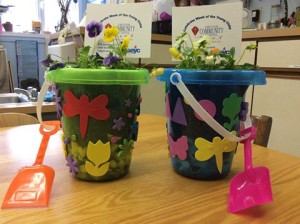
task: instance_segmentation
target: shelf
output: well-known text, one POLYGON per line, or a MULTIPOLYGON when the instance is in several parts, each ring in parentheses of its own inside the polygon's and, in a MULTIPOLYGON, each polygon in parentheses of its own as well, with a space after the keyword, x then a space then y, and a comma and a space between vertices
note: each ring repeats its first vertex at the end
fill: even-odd
MULTIPOLYGON (((257 41, 261 42, 266 41, 274 41, 291 40, 295 40, 300 39, 300 27, 297 27, 293 28, 288 28, 261 30, 242 31, 242 41, 257 41)), ((172 43, 172 39, 171 35, 156 34, 152 34, 152 43, 165 44, 170 44, 172 43)))
POLYGON ((260 67, 260 69, 265 71, 267 75, 268 78, 276 78, 291 79, 295 79, 300 80, 300 68, 296 68, 280 67, 260 67))
POLYGON ((282 28, 263 30, 247 31, 243 31, 242 36, 242 40, 245 41, 256 41, 260 42, 275 41, 294 40, 300 39, 300 27, 295 27, 297 28, 282 28))

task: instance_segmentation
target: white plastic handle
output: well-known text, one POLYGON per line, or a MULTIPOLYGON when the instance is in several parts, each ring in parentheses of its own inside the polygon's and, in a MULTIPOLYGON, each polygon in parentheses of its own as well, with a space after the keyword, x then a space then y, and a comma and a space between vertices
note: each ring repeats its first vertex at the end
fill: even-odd
POLYGON ((56 126, 51 126, 43 124, 42 115, 41 117, 42 111, 42 106, 44 98, 51 84, 47 82, 46 77, 46 71, 45 74, 44 78, 45 80, 41 88, 38 98, 36 108, 36 112, 39 123, 43 125, 45 129, 47 129, 49 131, 53 130, 55 127, 56 126))
MULTIPOLYGON (((174 72, 170 77, 170 82, 177 87, 180 92, 186 100, 198 115, 213 129, 222 136, 230 141, 239 142, 243 140, 248 138, 251 134, 248 134, 242 137, 241 138, 234 135, 227 130, 222 126, 208 113, 206 111, 197 101, 194 97, 190 92, 182 81, 181 75, 177 72, 174 72)), ((247 113, 247 117, 245 122, 244 123, 245 128, 251 127, 252 126, 250 117, 247 113)))

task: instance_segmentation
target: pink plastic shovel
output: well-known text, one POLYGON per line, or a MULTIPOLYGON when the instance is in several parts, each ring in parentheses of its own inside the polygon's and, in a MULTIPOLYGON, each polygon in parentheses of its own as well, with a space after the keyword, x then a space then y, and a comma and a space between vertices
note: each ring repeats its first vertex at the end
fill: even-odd
POLYGON ((228 209, 230 213, 234 213, 248 208, 270 202, 273 200, 269 172, 268 168, 264 167, 259 167, 253 168, 252 159, 252 149, 251 142, 256 136, 256 131, 255 127, 251 127, 241 131, 242 136, 246 134, 251 133, 249 137, 241 142, 244 144, 244 157, 245 171, 241 173, 234 176, 230 183, 229 201, 229 205, 228 209))

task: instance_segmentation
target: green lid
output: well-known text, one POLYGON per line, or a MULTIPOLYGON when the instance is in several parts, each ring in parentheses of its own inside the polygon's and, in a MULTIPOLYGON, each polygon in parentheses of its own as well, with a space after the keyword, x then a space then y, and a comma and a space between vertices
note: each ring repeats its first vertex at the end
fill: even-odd
POLYGON ((105 69, 107 68, 99 69, 94 69, 72 68, 61 68, 63 69, 58 69, 47 71, 46 80, 51 82, 60 83, 83 84, 99 84, 106 85, 110 84, 123 85, 136 85, 148 83, 149 77, 149 73, 147 69, 126 70, 116 69, 105 69))

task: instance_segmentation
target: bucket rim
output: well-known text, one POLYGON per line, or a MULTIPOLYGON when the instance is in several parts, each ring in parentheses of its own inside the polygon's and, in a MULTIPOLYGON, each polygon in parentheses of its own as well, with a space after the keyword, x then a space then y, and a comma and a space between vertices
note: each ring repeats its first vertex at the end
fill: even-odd
POLYGON ((211 70, 189 69, 184 69, 168 68, 164 70, 164 74, 155 77, 159 81, 170 83, 170 78, 173 73, 178 73, 182 76, 182 81, 186 84, 192 84, 215 85, 266 85, 266 75, 265 71, 259 70, 211 70))
POLYGON ((49 82, 61 83, 72 84, 96 84, 109 85, 113 84, 120 85, 135 85, 144 84, 148 83, 149 77, 149 71, 142 68, 134 70, 116 69, 110 69, 102 68, 104 69, 76 68, 61 68, 53 70, 46 72, 46 80, 49 82))

